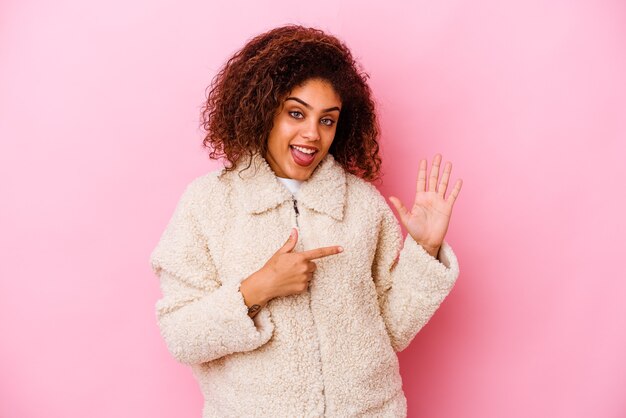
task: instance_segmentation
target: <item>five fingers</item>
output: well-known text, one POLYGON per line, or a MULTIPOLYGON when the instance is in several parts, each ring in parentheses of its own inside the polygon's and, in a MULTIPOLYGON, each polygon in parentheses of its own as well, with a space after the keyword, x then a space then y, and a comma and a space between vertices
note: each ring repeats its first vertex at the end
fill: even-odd
MULTIPOLYGON (((439 196, 445 199, 445 194, 449 184, 452 167, 451 162, 446 162, 440 181, 439 175, 442 158, 441 154, 436 154, 428 176, 428 191, 432 191, 437 192, 439 196)), ((419 164, 417 184, 417 193, 426 191, 427 165, 427 160, 421 159, 419 164)), ((460 192, 462 185, 462 180, 458 179, 448 197, 449 203, 453 204, 460 192)))

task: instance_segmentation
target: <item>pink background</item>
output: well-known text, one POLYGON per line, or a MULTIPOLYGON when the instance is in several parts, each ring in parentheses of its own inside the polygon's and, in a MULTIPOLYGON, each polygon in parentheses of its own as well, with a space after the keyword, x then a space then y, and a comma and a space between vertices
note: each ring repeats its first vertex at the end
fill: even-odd
POLYGON ((623 1, 465 0, 419 1, 410 6, 398 0, 366 5, 360 0, 300 2, 111 1, 106 2, 5 0, 0 4, 0 254, 0 417, 200 417, 203 399, 190 370, 170 357, 156 327, 154 305, 161 293, 147 261, 186 183, 217 166, 202 150, 198 120, 205 87, 228 56, 255 34, 286 22, 323 27, 345 40, 371 75, 371 85, 378 100, 383 130, 384 181, 380 190, 411 204, 418 160, 439 153, 454 163, 453 177, 465 180, 447 237, 461 261, 461 277, 441 309, 400 357, 410 417, 625 417, 626 409, 626 283, 621 263, 625 249, 626 63, 626 6, 623 1))

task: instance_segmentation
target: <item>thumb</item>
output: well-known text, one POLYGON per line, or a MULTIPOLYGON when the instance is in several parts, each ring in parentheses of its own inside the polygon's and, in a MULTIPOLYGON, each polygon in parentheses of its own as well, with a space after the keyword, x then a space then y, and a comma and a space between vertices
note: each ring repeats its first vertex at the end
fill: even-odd
POLYGON ((389 199, 391 201, 395 208, 403 224, 405 224, 405 219, 408 214, 408 211, 401 201, 397 198, 393 196, 390 196, 389 199))
POLYGON ((285 243, 278 251, 278 253, 286 253, 290 252, 294 249, 298 239, 298 232, 296 228, 292 228, 291 231, 290 235, 288 239, 285 243))

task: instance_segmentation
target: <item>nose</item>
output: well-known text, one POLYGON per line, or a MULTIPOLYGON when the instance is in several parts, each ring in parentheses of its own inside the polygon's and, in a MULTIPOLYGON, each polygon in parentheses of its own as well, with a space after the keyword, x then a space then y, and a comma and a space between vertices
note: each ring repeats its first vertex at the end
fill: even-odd
POLYGON ((311 141, 315 141, 320 140, 320 136, 319 125, 317 121, 313 118, 309 118, 309 121, 303 126, 302 137, 311 141))

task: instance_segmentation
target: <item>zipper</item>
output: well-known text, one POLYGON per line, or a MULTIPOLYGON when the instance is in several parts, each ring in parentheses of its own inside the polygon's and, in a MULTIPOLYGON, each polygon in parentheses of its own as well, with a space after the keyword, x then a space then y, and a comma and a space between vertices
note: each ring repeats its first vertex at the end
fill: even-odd
POLYGON ((299 228, 298 218, 299 214, 299 211, 297 205, 297 201, 294 197, 293 202, 293 203, 296 219, 295 217, 297 227, 299 228))
MULTIPOLYGON (((321 362, 320 365, 320 377, 322 384, 322 393, 323 411, 323 415, 327 414, 326 413, 327 405, 326 406, 325 384, 321 362)), ((299 210, 297 204, 297 200, 295 196, 292 198, 295 215, 296 226, 300 229, 298 220, 299 214, 299 210)), ((321 346, 320 348, 321 343, 319 340, 319 332, 315 323, 314 317, 312 317, 315 329, 317 334, 318 350, 320 357, 321 355, 321 346)), ((300 235, 298 237, 298 244, 301 245, 302 241, 300 235)), ((311 310, 311 301, 309 295, 309 310, 311 310)))

